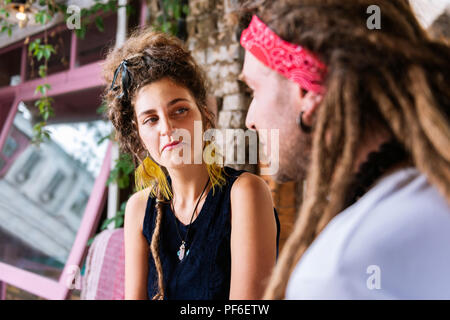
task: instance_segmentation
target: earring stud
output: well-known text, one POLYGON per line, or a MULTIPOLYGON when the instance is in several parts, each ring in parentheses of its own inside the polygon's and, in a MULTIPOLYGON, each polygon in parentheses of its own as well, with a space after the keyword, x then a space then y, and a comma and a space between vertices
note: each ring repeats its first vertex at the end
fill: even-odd
POLYGON ((304 111, 301 111, 299 117, 297 119, 297 123, 299 127, 300 127, 303 132, 307 133, 311 133, 312 131, 312 127, 310 126, 305 125, 302 118, 303 118, 304 111))

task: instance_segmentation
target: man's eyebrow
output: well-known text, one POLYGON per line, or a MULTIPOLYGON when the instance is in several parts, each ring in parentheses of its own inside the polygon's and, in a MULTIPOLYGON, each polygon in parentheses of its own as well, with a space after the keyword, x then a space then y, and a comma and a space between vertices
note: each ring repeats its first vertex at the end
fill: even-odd
MULTIPOLYGON (((191 102, 187 99, 183 98, 176 98, 167 103, 167 107, 169 107, 177 103, 178 102, 182 101, 191 102)), ((154 109, 148 109, 146 110, 141 112, 138 116, 138 118, 142 116, 143 115, 150 114, 156 112, 156 110, 154 109)))

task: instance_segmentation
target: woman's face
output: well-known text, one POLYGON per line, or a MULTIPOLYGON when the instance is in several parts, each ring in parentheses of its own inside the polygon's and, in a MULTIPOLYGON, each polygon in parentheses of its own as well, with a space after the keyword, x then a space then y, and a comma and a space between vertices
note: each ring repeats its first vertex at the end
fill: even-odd
POLYGON ((149 152, 151 156, 158 164, 168 168, 176 168, 190 163, 194 163, 194 145, 200 146, 199 150, 195 150, 197 153, 202 152, 202 137, 203 127, 200 131, 196 130, 197 137, 194 136, 194 124, 200 127, 202 119, 200 111, 195 102, 188 89, 175 83, 166 77, 143 87, 138 91, 134 104, 137 119, 139 135, 145 147, 149 152), (194 144, 194 139, 200 139, 200 144, 194 144), (175 145, 168 147, 171 142, 179 142, 175 145))

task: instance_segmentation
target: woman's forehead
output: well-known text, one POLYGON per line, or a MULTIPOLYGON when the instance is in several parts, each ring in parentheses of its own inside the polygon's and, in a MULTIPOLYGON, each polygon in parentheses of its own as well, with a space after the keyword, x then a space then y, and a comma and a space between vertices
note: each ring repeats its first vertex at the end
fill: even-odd
POLYGON ((188 89, 175 83, 169 79, 162 79, 146 85, 140 89, 137 93, 135 101, 135 106, 137 114, 145 109, 154 109, 163 107, 167 107, 169 104, 173 104, 173 100, 178 99, 185 100, 188 102, 192 102, 193 100, 188 89))

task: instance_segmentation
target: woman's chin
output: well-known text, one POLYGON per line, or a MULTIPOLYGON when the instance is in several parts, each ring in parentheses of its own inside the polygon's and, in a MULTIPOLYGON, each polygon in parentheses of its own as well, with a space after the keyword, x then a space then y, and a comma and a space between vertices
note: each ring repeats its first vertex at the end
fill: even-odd
POLYGON ((162 160, 161 164, 165 167, 169 169, 179 169, 188 166, 192 164, 189 160, 190 159, 182 159, 184 158, 177 155, 170 155, 172 156, 168 156, 163 159, 162 160))

